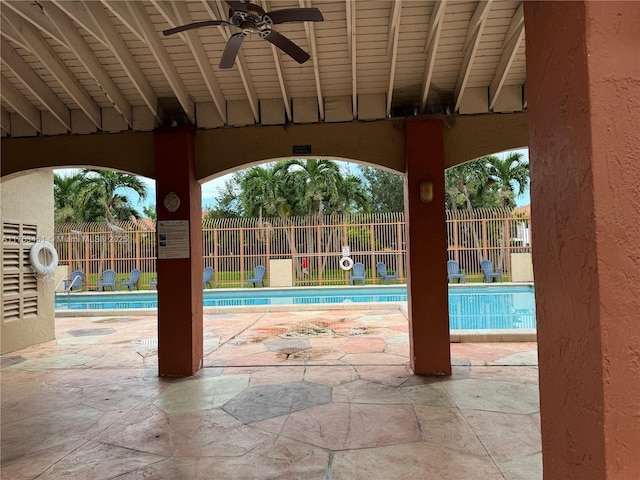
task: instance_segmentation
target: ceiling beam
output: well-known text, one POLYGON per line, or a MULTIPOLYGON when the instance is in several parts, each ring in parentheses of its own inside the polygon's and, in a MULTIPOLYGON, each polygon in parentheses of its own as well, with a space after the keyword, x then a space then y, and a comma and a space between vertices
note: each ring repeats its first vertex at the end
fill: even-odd
POLYGON ((2 99, 9 105, 37 131, 41 133, 42 131, 40 111, 29 102, 9 81, 4 75, 2 75, 0 87, 2 94, 2 99))
MULTIPOLYGON (((280 56, 279 49, 272 44, 270 46, 274 60, 276 71, 281 92, 286 115, 287 122, 292 122, 293 118, 292 116, 290 96, 289 95, 284 72, 282 65, 282 61, 280 56)), ((268 6, 266 5, 266 1, 262 1, 258 0, 258 4, 266 11, 268 11, 268 6)))
MULTIPOLYGON (((223 122, 226 123, 226 103, 223 94, 199 36, 196 30, 190 30, 180 34, 190 49, 196 63, 209 93, 223 122)), ((165 19, 171 28, 181 25, 191 23, 193 20, 188 10, 186 3, 182 1, 161 2, 157 0, 152 0, 152 2, 165 19)))
MULTIPOLYGON (((143 32, 140 24, 136 19, 136 17, 128 7, 129 2, 115 1, 101 0, 104 5, 143 43, 147 44, 146 38, 143 32)), ((88 0, 88 4, 93 0, 88 0)))
POLYGON ((488 0, 479 2, 479 3, 473 15, 469 26, 464 48, 465 54, 454 92, 454 112, 458 112, 471 71, 479 45, 491 4, 493 0, 488 0))
POLYGON ((6 39, 2 38, 0 45, 0 51, 3 62, 30 91, 51 113, 69 132, 71 129, 70 116, 70 111, 66 106, 59 98, 44 82, 12 47, 6 39))
POLYGON ((33 53, 67 92, 78 106, 87 116, 92 123, 99 129, 101 129, 101 112, 99 107, 74 76, 47 43, 36 29, 13 12, 7 10, 2 14, 8 22, 30 47, 33 53))
POLYGON ((524 37, 524 21, 522 4, 512 18, 511 23, 506 38, 506 42, 503 46, 502 54, 497 66, 494 76, 490 85, 489 94, 489 108, 493 109, 499 96, 515 57, 524 37))
POLYGON ((386 115, 390 117, 395 78, 397 57, 398 42, 400 30, 400 24, 402 4, 402 0, 395 0, 393 3, 393 9, 391 17, 390 33, 390 37, 389 39, 391 48, 390 52, 391 56, 390 73, 387 96, 386 115))
POLYGON ((43 12, 58 29, 63 39, 89 74, 111 102, 113 106, 120 114, 124 119, 129 127, 133 127, 133 115, 131 106, 111 77, 107 72, 100 61, 78 31, 70 18, 61 10, 53 4, 49 3, 42 7, 43 12))
POLYGON ((39 30, 44 32, 58 43, 68 49, 69 46, 67 42, 56 25, 52 24, 49 18, 44 13, 44 9, 48 2, 20 2, 14 1, 12 2, 3 2, 3 6, 9 8, 16 13, 35 26, 39 30))
POLYGON ((435 2, 430 16, 429 23, 427 30, 427 38, 424 49, 424 52, 427 53, 433 41, 436 34, 436 27, 443 22, 447 0, 441 0, 435 2))
POLYGON ((30 53, 33 53, 31 48, 25 41, 13 28, 6 20, 6 19, 0 16, 0 36, 12 42, 30 53))
POLYGON ((474 41, 476 33, 482 28, 484 28, 484 24, 488 15, 493 0, 486 0, 488 1, 480 0, 468 25, 463 50, 465 51, 469 48, 470 44, 474 41))
POLYGON ((520 25, 524 24, 523 4, 520 5, 514 14, 511 20, 510 25, 504 39, 502 45, 503 49, 511 39, 519 30, 520 25))
MULTIPOLYGON (((157 62, 178 101, 191 123, 195 125, 195 107, 193 102, 190 98, 186 88, 180 77, 174 64, 171 60, 162 43, 160 37, 145 10, 145 6, 139 2, 135 1, 133 2, 124 2, 129 9, 132 17, 135 21, 139 30, 143 35, 145 40, 144 42, 157 62)), ((107 2, 106 4, 109 9, 120 2, 107 2)))
MULTIPOLYGON (((308 41, 311 48, 311 59, 313 63, 317 97, 318 101, 320 121, 324 121, 325 117, 324 102, 320 75, 317 51, 317 45, 314 22, 304 22, 304 26, 308 41)), ((310 6, 308 0, 299 0, 300 7, 305 8, 309 8, 310 6)))
POLYGON ((439 2, 435 2, 431 15, 429 23, 427 41, 425 46, 426 56, 426 62, 424 80, 422 88, 422 93, 420 101, 420 112, 424 114, 428 100, 429 91, 431 87, 431 81, 433 73, 439 40, 442 28, 446 4, 446 0, 443 0, 439 2))
POLYGON ((65 0, 52 0, 50 1, 67 14, 72 19, 82 27, 105 47, 109 48, 110 46, 103 34, 102 31, 94 21, 81 2, 72 2, 65 0))
POLYGON ((353 118, 358 118, 357 85, 357 42, 356 19, 356 0, 346 0, 346 16, 347 34, 348 52, 351 58, 352 88, 352 112, 353 118))
MULTIPOLYGON (((91 20, 90 24, 81 24, 85 29, 93 27, 106 42, 108 47, 123 69, 135 88, 141 96, 143 101, 155 117, 159 119, 158 104, 158 97, 131 53, 125 44, 103 5, 99 2, 89 1, 83 4, 87 15, 83 20, 91 20)), ((64 1, 58 3, 60 8, 65 9, 69 4, 69 2, 64 1)), ((73 17, 77 22, 80 17, 73 17)), ((67 14, 71 13, 67 10, 67 14)))

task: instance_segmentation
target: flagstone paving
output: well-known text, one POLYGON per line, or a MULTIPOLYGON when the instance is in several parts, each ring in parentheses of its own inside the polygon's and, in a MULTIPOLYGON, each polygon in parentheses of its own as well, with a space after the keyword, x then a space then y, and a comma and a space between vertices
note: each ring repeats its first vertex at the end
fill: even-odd
POLYGON ((398 311, 319 311, 204 315, 205 368, 190 378, 158 378, 156 317, 130 317, 57 318, 56 340, 1 356, 1 428, 0 477, 14 480, 71 478, 84 479, 316 479, 321 480, 386 479, 481 479, 536 480, 542 478, 536 344, 532 343, 451 343, 453 374, 448 377, 419 377, 410 370, 407 318, 398 311))

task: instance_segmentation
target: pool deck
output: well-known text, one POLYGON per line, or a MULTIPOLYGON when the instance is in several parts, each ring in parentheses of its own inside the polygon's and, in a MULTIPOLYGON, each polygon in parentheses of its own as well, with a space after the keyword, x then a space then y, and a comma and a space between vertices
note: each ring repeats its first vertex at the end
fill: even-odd
POLYGON ((413 376, 408 366, 409 351, 406 316, 397 309, 342 310, 206 314, 204 319, 205 367, 190 378, 159 378, 157 372, 156 316, 59 317, 56 321, 56 340, 1 356, 1 477, 15 479, 249 479, 387 480, 394 479, 513 479, 542 479, 536 343, 452 343, 453 376, 442 378, 413 376))

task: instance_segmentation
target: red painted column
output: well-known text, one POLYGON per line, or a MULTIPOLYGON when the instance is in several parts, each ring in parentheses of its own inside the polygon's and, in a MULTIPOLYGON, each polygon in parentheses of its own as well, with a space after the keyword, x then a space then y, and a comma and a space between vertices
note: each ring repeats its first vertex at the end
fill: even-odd
POLYGON ((524 2, 526 36, 532 212, 535 234, 533 253, 536 290, 544 479, 640 479, 640 191, 638 185, 640 172, 640 2, 575 2, 524 2))
MULTIPOLYGON (((186 126, 156 130, 154 135, 157 217, 159 231, 161 222, 188 221, 188 231, 189 241, 188 258, 160 258, 161 247, 159 239, 157 268, 158 272, 158 341, 159 375, 164 376, 190 376, 202 368, 203 354, 203 290, 202 286, 203 270, 202 239, 201 188, 195 177, 195 132, 186 126), (164 205, 166 196, 173 191, 181 201, 177 210, 173 213, 164 205)), ((178 228, 172 235, 182 235, 178 228)), ((174 223, 170 223, 171 228, 176 228, 174 223)), ((167 238, 167 242, 178 239, 167 238)))
POLYGON ((447 251, 444 176, 444 148, 443 125, 441 120, 421 118, 411 118, 405 122, 405 213, 407 229, 408 297, 411 366, 416 374, 425 375, 451 374, 448 304, 448 284, 446 272, 447 251), (427 204, 420 199, 420 182, 431 182, 433 197, 427 204))

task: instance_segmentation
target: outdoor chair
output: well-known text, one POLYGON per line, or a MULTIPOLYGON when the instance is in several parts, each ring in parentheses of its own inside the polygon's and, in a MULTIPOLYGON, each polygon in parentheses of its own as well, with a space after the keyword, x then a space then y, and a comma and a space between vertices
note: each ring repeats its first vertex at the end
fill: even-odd
POLYGON ((119 279, 119 288, 126 287, 131 291, 135 286, 139 291, 139 282, 141 271, 138 269, 134 269, 130 271, 129 280, 119 279))
POLYGON ((355 281, 361 281, 363 285, 366 283, 365 274, 365 264, 357 262, 359 263, 354 263, 350 273, 350 282, 353 286, 355 281))
POLYGON ((158 283, 157 278, 153 277, 151 277, 149 281, 149 288, 156 287, 157 290, 157 287, 158 283))
POLYGON ((381 279, 385 281, 388 286, 390 282, 391 279, 397 280, 397 273, 391 273, 391 271, 388 271, 385 263, 381 262, 377 262, 376 264, 376 268, 381 279))
POLYGON ((82 285, 84 278, 84 274, 82 270, 76 270, 72 272, 70 279, 64 279, 64 291, 82 291, 82 285))
POLYGON ((248 284, 249 288, 253 283, 253 285, 263 287, 263 278, 265 274, 265 267, 262 265, 257 265, 254 269, 253 276, 254 274, 253 278, 248 278, 248 284))
POLYGON ((454 283, 457 278, 459 283, 466 283, 466 277, 464 269, 460 269, 457 261, 453 260, 449 260, 447 263, 448 283, 454 283))
POLYGON ((502 283, 502 270, 500 269, 495 270, 491 261, 487 259, 480 261, 480 265, 483 272, 484 278, 484 282, 488 282, 490 283, 499 279, 502 283))
POLYGON ((214 271, 213 267, 206 267, 203 272, 203 289, 208 287, 206 286, 208 285, 210 289, 211 287, 211 282, 214 272, 214 271))
POLYGON ((107 269, 102 272, 101 278, 98 278, 98 290, 103 292, 105 287, 109 287, 113 290, 117 289, 116 288, 116 272, 111 269, 107 269))

